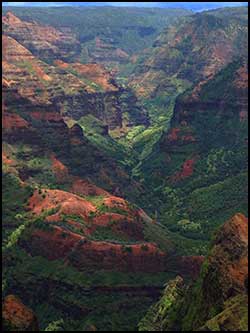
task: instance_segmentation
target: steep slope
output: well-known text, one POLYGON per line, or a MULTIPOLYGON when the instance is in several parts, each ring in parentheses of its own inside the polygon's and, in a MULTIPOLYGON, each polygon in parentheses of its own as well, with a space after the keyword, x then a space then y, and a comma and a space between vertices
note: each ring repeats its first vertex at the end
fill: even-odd
POLYGON ((69 59, 76 54, 80 52, 80 45, 76 38, 75 34, 70 31, 61 32, 50 26, 42 26, 35 22, 27 22, 21 20, 10 12, 7 12, 2 21, 4 30, 6 34, 15 39, 24 46, 28 48, 35 56, 37 56, 43 60, 51 62, 54 59, 69 59))
MULTIPOLYGON (((4 235, 3 266, 4 270, 3 279, 3 296, 14 293, 36 313, 41 330, 47 330, 58 325, 65 330, 85 330, 90 325, 94 325, 98 330, 119 329, 130 330, 135 328, 136 324, 146 309, 159 295, 163 282, 177 272, 187 278, 198 273, 203 257, 185 257, 176 255, 175 248, 166 229, 154 221, 142 210, 123 199, 113 195, 86 180, 71 175, 68 168, 54 155, 44 156, 32 145, 24 144, 21 151, 16 144, 4 143, 5 158, 3 178, 3 214, 4 235), (30 153, 39 153, 37 158, 29 161, 30 153), (25 166, 33 169, 33 173, 22 169, 25 166)), ((14 315, 12 322, 18 320, 14 315)))
MULTIPOLYGON (((220 27, 210 24, 210 20, 218 20, 217 11, 208 14, 201 13, 187 19, 188 23, 183 23, 186 28, 186 34, 191 41, 187 43, 190 47, 208 41, 208 46, 197 49, 197 55, 203 56, 203 52, 214 52, 209 43, 214 39, 223 50, 225 39, 219 37, 224 36, 230 46, 231 54, 229 58, 223 56, 219 62, 214 62, 214 57, 210 54, 202 64, 201 69, 194 67, 195 82, 181 94, 178 95, 172 108, 173 113, 163 134, 155 142, 151 153, 144 157, 133 171, 134 177, 151 187, 155 198, 152 202, 152 212, 158 207, 156 213, 160 218, 161 222, 173 231, 194 240, 198 239, 209 240, 215 228, 237 211, 241 211, 247 214, 247 148, 248 144, 247 123, 248 113, 247 109, 248 103, 247 89, 248 85, 248 66, 244 48, 247 43, 244 10, 242 15, 237 9, 234 15, 234 10, 219 12, 220 27), (207 34, 207 38, 200 38, 199 32, 203 36, 202 31, 207 34), (188 27, 194 27, 198 29, 189 31, 188 27), (210 74, 205 70, 210 67, 210 74), (238 44, 238 54, 235 48, 238 44)), ((184 36, 174 34, 162 50, 162 55, 167 59, 167 51, 179 44, 184 36)), ((169 71, 168 79, 174 73, 182 73, 185 61, 171 66, 169 61, 169 71)), ((157 62, 158 52, 151 58, 157 62)), ((166 89, 167 94, 171 92, 170 88, 166 89)), ((191 51, 186 55, 191 57, 191 51)), ((202 251, 204 242, 200 247, 202 251)))
MULTIPOLYGON (((24 25, 29 23, 22 21, 11 13, 7 13, 3 18, 3 30, 5 35, 3 37, 3 71, 4 79, 11 83, 13 88, 20 87, 19 92, 23 97, 27 97, 34 102, 42 102, 57 108, 63 116, 73 119, 77 121, 86 116, 91 116, 101 121, 106 128, 107 135, 109 130, 126 131, 126 127, 130 127, 142 123, 148 125, 147 115, 143 109, 136 106, 133 110, 125 98, 128 94, 129 89, 124 89, 117 85, 111 73, 103 68, 101 65, 91 64, 83 65, 79 63, 67 63, 60 60, 61 56, 57 54, 52 56, 48 51, 46 62, 40 60, 45 60, 42 54, 31 45, 33 41, 39 40, 39 36, 43 35, 45 47, 50 43, 50 35, 43 32, 44 27, 39 25, 35 30, 29 33, 28 27, 22 32, 23 38, 19 38, 20 29, 16 25, 16 20, 19 25, 24 25)), ((62 36, 59 34, 58 40, 63 40, 62 36)))
MULTIPOLYGON (((133 329, 139 318, 158 295, 164 281, 176 271, 187 277, 198 272, 202 258, 190 257, 186 258, 177 254, 168 232, 164 227, 156 223, 142 210, 118 196, 126 192, 131 199, 138 197, 143 190, 139 184, 133 181, 121 165, 94 145, 85 136, 81 127, 71 118, 65 119, 60 103, 70 97, 66 89, 82 90, 81 94, 90 99, 94 93, 91 87, 81 81, 82 76, 92 82, 103 85, 103 89, 112 94, 116 92, 116 86, 104 76, 105 72, 101 66, 74 64, 57 61, 55 66, 49 65, 36 57, 27 49, 10 36, 4 36, 3 83, 3 160, 4 212, 3 217, 4 235, 4 297, 14 293, 36 313, 41 329, 55 327, 59 321, 66 330, 81 330, 93 324, 99 329, 133 329), (73 69, 79 72, 79 77, 73 74, 61 74, 62 66, 66 71, 73 69), (60 81, 64 83, 63 88, 56 88, 60 81), (74 122, 68 127, 64 121, 74 122), (138 308, 134 314, 134 306, 138 308)), ((107 135, 107 128, 102 124, 102 134, 107 135)), ((96 98, 93 102, 97 113, 96 98)), ((76 110, 71 103, 72 113, 76 110)))
POLYGON ((154 49, 151 56, 139 67, 133 81, 130 83, 135 86, 137 94, 147 97, 154 97, 161 96, 165 89, 168 93, 177 91, 179 86, 184 87, 199 81, 205 81, 210 78, 224 66, 233 60, 235 56, 240 57, 247 57, 247 8, 238 8, 209 11, 204 13, 198 13, 183 19, 165 30, 154 43, 154 49))
POLYGON ((78 8, 71 7, 43 8, 25 8, 4 7, 4 12, 10 10, 23 20, 29 22, 29 28, 34 21, 42 25, 54 26, 60 33, 74 33, 77 38, 81 53, 73 55, 72 52, 68 54, 73 61, 77 60, 81 62, 94 62, 108 64, 120 70, 124 64, 127 71, 131 67, 130 60, 133 55, 150 46, 162 29, 167 25, 173 22, 179 17, 192 13, 188 10, 176 9, 164 9, 124 8, 122 9, 102 6, 101 8, 78 7, 78 8))
POLYGON ((129 84, 133 89, 149 115, 151 127, 145 130, 141 129, 140 133, 135 133, 132 141, 135 149, 143 152, 140 156, 140 160, 144 160, 150 153, 159 140, 162 134, 169 129, 176 98, 187 89, 197 85, 197 89, 208 81, 212 79, 215 74, 236 58, 240 58, 247 59, 248 31, 247 8, 235 8, 233 9, 227 9, 211 11, 200 13, 180 19, 177 23, 167 27, 153 44, 153 48, 145 54, 144 60, 139 62, 130 79, 129 84))
POLYGON ((20 299, 19 299, 14 295, 9 295, 5 297, 3 304, 3 329, 7 331, 39 331, 38 326, 37 319, 32 311, 23 304, 20 299))
MULTIPOLYGON (((157 41, 153 56, 150 48, 144 51, 141 58, 134 54, 134 50, 120 49, 120 43, 124 40, 122 23, 118 42, 109 38, 115 31, 113 24, 97 36, 95 31, 87 37, 74 10, 58 22, 58 16, 40 16, 48 9, 28 9, 26 13, 19 8, 21 19, 8 12, 3 18, 3 160, 3 292, 7 307, 5 315, 10 323, 20 319, 20 325, 33 329, 37 318, 41 330, 87 331, 92 330, 134 330, 148 308, 159 296, 164 284, 176 275, 180 275, 166 287, 165 296, 148 314, 139 329, 208 330, 245 329, 246 298, 244 286, 247 273, 247 226, 245 216, 238 214, 220 230, 199 278, 190 288, 186 286, 192 280, 196 280, 213 233, 225 220, 239 211, 247 214, 247 106, 248 70, 246 58, 246 20, 245 9, 226 10, 197 14, 168 29, 157 41), (135 92, 115 82, 114 71, 109 71, 100 64, 83 64, 86 49, 90 60, 99 59, 101 63, 120 66, 130 60, 140 64, 131 84, 135 92), (19 319, 19 309, 24 315, 19 319)), ((151 35, 152 28, 143 26, 142 34, 151 35)), ((65 13, 66 8, 51 9, 51 13, 65 13)), ((133 28, 126 26, 127 30, 139 31, 136 22, 133 28)), ((138 44, 138 51, 145 47, 138 44)), ((150 15, 158 14, 153 9, 150 15)))
POLYGON ((202 86, 198 96, 194 93, 197 87, 178 97, 176 104, 170 130, 163 136, 155 150, 144 163, 139 170, 138 175, 142 174, 147 183, 151 185, 160 198, 158 202, 162 222, 171 230, 190 238, 208 240, 217 226, 239 210, 247 213, 247 136, 247 67, 244 61, 236 61, 225 68, 206 84, 202 86))
POLYGON ((247 292, 248 270, 248 220, 243 214, 236 214, 232 219, 225 223, 219 231, 212 244, 212 247, 203 265, 200 276, 194 284, 188 287, 184 285, 182 279, 178 277, 167 285, 162 298, 159 302, 150 309, 146 316, 141 322, 139 326, 141 331, 239 331, 248 331, 248 301, 247 292))

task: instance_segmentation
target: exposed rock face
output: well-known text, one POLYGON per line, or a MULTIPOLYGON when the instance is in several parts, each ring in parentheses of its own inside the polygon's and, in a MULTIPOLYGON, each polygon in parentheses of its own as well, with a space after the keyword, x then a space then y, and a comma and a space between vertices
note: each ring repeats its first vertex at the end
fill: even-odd
POLYGON ((89 269, 98 269, 113 270, 126 272, 155 272, 156 268, 159 271, 164 271, 164 253, 160 251, 155 244, 148 243, 134 244, 126 246, 109 242, 97 241, 92 241, 73 233, 69 232, 65 234, 64 229, 57 227, 53 227, 53 232, 38 231, 34 231, 28 243, 22 245, 33 255, 42 255, 50 260, 63 259, 80 270, 89 269), (146 251, 142 248, 147 247, 146 251))
MULTIPOLYGON (((69 129, 64 121, 63 117, 68 115, 72 118, 78 119, 87 114, 91 114, 103 121, 103 127, 107 136, 109 128, 120 128, 122 121, 122 112, 119 105, 120 91, 112 81, 111 76, 100 66, 90 66, 96 73, 88 69, 88 65, 83 66, 83 71, 89 79, 88 83, 69 72, 56 67, 50 66, 33 56, 25 47, 9 36, 4 36, 3 40, 5 45, 4 49, 3 74, 4 78, 2 83, 3 87, 3 140, 12 143, 22 142, 43 147, 48 153, 52 152, 65 157, 66 161, 61 161, 75 176, 90 177, 94 174, 95 182, 102 179, 108 186, 109 190, 119 187, 113 179, 123 177, 126 183, 129 179, 128 175, 121 170, 117 163, 90 143, 84 136, 80 125, 76 124, 69 129), (97 92, 89 84, 91 74, 94 81, 99 82, 107 92, 97 92), (80 168, 79 163, 84 163, 84 168, 80 168), (100 82, 103 74, 103 82, 100 82)), ((56 177, 60 176, 55 168, 56 177)))
POLYGON ((32 310, 31 310, 23 304, 19 298, 14 295, 7 295, 4 300, 2 309, 3 313, 3 323, 4 327, 3 328, 9 331, 39 331, 37 319, 32 310))
POLYGON ((34 22, 30 22, 22 21, 9 11, 3 18, 2 20, 5 33, 17 40, 20 43, 26 47, 36 56, 37 56, 43 60, 51 62, 54 59, 67 59, 71 57, 80 52, 80 45, 75 36, 72 32, 68 31, 61 32, 50 26, 42 26, 34 22))
POLYGON ((52 209, 55 211, 44 219, 44 229, 48 228, 48 231, 40 230, 36 228, 31 234, 28 242, 22 240, 21 245, 25 248, 33 255, 42 255, 50 260, 63 259, 80 269, 97 267, 110 270, 114 269, 124 271, 139 271, 152 272, 157 268, 158 271, 165 271, 165 266, 166 254, 161 251, 156 244, 145 241, 143 230, 142 212, 138 213, 135 209, 129 208, 128 204, 124 199, 112 196, 104 197, 102 205, 98 208, 90 202, 71 193, 57 190, 45 190, 38 192, 37 190, 29 200, 29 208, 38 216, 44 212, 52 209), (123 245, 111 240, 106 242, 102 241, 95 241, 91 240, 91 236, 100 227, 111 228, 113 233, 121 236, 137 240, 139 244, 133 244, 123 245), (68 231, 70 227, 74 227, 77 233, 68 231), (103 209, 111 210, 110 213, 102 213, 103 209), (120 214, 112 212, 119 209, 120 214), (67 227, 60 223, 66 221, 67 227), (77 216, 77 220, 72 219, 77 216))
POLYGON ((152 326, 154 331, 159 326, 161 331, 197 331, 219 331, 230 330, 238 331, 242 330, 246 332, 248 328, 247 313, 248 302, 247 297, 246 282, 248 279, 248 220, 244 215, 239 213, 234 216, 222 226, 212 244, 212 248, 202 267, 202 269, 199 279, 181 295, 171 303, 164 301, 168 294, 164 293, 162 300, 150 311, 140 325, 141 330, 147 330, 147 328, 152 326))
POLYGON ((237 214, 221 228, 212 244, 213 247, 210 253, 206 263, 208 267, 205 274, 203 276, 203 293, 204 301, 213 305, 221 301, 221 304, 229 298, 237 295, 246 291, 246 286, 245 284, 248 278, 248 219, 241 213, 237 214), (215 290, 215 286, 216 285, 220 288, 215 290))
POLYGON ((123 50, 114 46, 114 42, 111 38, 107 38, 104 40, 96 36, 95 41, 95 46, 93 50, 89 51, 89 57, 95 61, 100 62, 108 63, 113 62, 123 63, 128 61, 130 55, 123 50))
POLYGON ((53 63, 57 66, 63 69, 68 70, 73 72, 78 76, 85 78, 85 79, 90 81, 97 85, 104 91, 109 92, 107 91, 112 91, 114 92, 119 90, 119 87, 114 80, 110 72, 107 71, 102 65, 95 63, 86 64, 76 63, 68 63, 58 60, 57 60, 53 63))
MULTIPOLYGON (((177 153, 184 152, 188 146, 189 152, 188 156, 190 156, 190 150, 194 154, 202 152, 206 152, 221 145, 228 147, 238 144, 244 149, 245 146, 244 141, 247 136, 246 129, 239 124, 246 121, 248 117, 247 104, 248 106, 247 88, 247 84, 245 80, 247 73, 247 65, 242 61, 235 61, 227 66, 213 78, 207 81, 207 83, 200 86, 198 94, 196 85, 192 91, 180 96, 177 100, 169 132, 162 138, 161 147, 164 151, 177 153), (213 111, 213 120, 206 124, 206 119, 210 116, 213 111), (224 127, 220 129, 218 122, 224 120, 224 127), (235 126, 229 125, 233 118, 235 121, 235 126), (234 98, 234 103, 232 106, 232 98, 234 98)), ((178 176, 186 174, 192 174, 192 167, 197 159, 193 157, 186 160, 183 165, 183 169, 178 176)))
POLYGON ((136 87, 137 94, 146 97, 152 97, 161 95, 166 89, 174 91, 179 90, 178 86, 184 85, 198 81, 206 81, 211 78, 224 66, 232 61, 236 57, 247 56, 246 52, 247 48, 247 21, 245 18, 246 9, 242 8, 229 21, 226 13, 223 17, 223 11, 212 11, 204 13, 199 13, 184 19, 171 27, 165 30, 154 44, 155 50, 154 54, 147 59, 143 65, 139 67, 138 72, 132 80, 131 85, 136 87))
MULTIPOLYGON (((195 223, 200 223, 201 230, 206 228, 202 227, 207 223, 208 229, 202 234, 207 234, 209 239, 216 227, 238 211, 248 212, 247 200, 248 196, 247 185, 247 162, 248 134, 247 123, 248 113, 247 109, 248 97, 246 86, 247 65, 244 59, 234 61, 226 66, 196 90, 198 83, 192 88, 177 97, 169 130, 164 133, 153 151, 140 167, 140 171, 147 183, 154 188, 155 184, 162 187, 164 199, 162 206, 166 223, 174 232, 173 222, 168 224, 168 219, 173 220, 173 215, 177 224, 180 220, 180 216, 195 223), (164 192, 164 186, 174 189, 176 200, 181 208, 171 208, 168 202, 172 200, 171 193, 164 192), (221 200, 221 191, 226 191, 228 205, 225 200, 221 200), (232 197, 236 198, 232 202, 232 197)), ((181 229, 177 230, 185 236, 181 229)))
POLYGON ((167 286, 166 286, 162 297, 158 303, 152 305, 145 317, 140 321, 139 326, 139 331, 165 331, 166 322, 165 318, 168 311, 174 303, 180 300, 183 294, 185 287, 183 279, 178 275, 176 278, 168 282, 167 286))
MULTIPOLYGON (((4 25, 3 48, 3 76, 4 82, 3 106, 11 107, 11 102, 8 98, 8 92, 16 90, 21 97, 29 100, 33 105, 48 106, 52 106, 55 111, 59 112, 65 117, 73 119, 77 121, 87 115, 91 115, 102 121, 107 133, 109 130, 120 129, 123 125, 123 113, 127 112, 131 112, 130 99, 126 104, 124 108, 124 99, 122 96, 126 93, 123 88, 117 85, 111 73, 102 66, 97 64, 93 64, 67 63, 61 60, 63 57, 56 53, 52 55, 50 51, 47 52, 46 59, 40 53, 33 44, 35 38, 42 43, 49 47, 49 42, 41 41, 28 33, 24 41, 19 34, 18 29, 15 35, 6 22, 4 25)), ((147 116, 144 111, 136 106, 136 112, 132 109, 130 120, 132 124, 139 124, 142 118, 147 124, 147 116)), ((56 42, 58 39, 63 43, 60 33, 52 32, 56 42)), ((23 22, 24 26, 28 25, 28 30, 37 25, 29 22, 23 22)), ((47 39, 53 39, 49 33, 47 39)), ((8 22, 8 18, 3 20, 8 22)), ((39 28, 44 29, 40 25, 39 28)))
POLYGON ((90 212, 94 212, 96 210, 94 206, 89 202, 82 198, 70 193, 64 191, 56 190, 44 190, 40 195, 37 190, 30 199, 29 204, 30 208, 32 209, 34 213, 39 214, 46 209, 46 210, 55 208, 60 206, 59 210, 54 217, 56 220, 56 216, 63 214, 69 214, 78 215, 83 217, 87 217, 90 212))

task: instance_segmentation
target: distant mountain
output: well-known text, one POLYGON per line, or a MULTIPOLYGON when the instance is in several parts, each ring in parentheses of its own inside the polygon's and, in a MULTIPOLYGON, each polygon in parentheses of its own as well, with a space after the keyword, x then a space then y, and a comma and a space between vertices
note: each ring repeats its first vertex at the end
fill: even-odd
POLYGON ((191 10, 195 11, 199 11, 218 8, 227 7, 243 6, 247 6, 249 2, 19 2, 21 3, 15 2, 3 2, 3 6, 21 6, 30 7, 28 6, 36 7, 71 6, 105 6, 128 7, 145 7, 154 8, 152 7, 161 8, 182 8, 191 10))

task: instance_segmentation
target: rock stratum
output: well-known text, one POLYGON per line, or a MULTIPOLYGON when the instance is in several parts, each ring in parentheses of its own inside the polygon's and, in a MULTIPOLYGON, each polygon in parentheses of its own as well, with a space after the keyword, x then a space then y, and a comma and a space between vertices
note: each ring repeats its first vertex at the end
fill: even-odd
MULTIPOLYGON (((247 226, 247 109, 248 67, 246 59, 246 16, 244 8, 201 13, 176 20, 181 13, 175 12, 152 48, 148 47, 138 55, 119 40, 125 38, 121 32, 111 39, 107 28, 99 35, 84 36, 72 8, 72 17, 63 17, 60 24, 47 14, 41 17, 40 9, 31 16, 29 9, 20 16, 7 11, 3 17, 2 137, 3 183, 3 316, 8 330, 39 330, 54 331, 122 330, 127 331, 136 330, 138 321, 144 317, 139 326, 140 330, 242 330, 246 329, 247 226), (120 83, 125 81, 119 75, 127 71, 134 73, 128 86, 120 83), (208 254, 208 246, 214 231, 220 228, 208 254), (167 281, 163 297, 154 307, 149 307, 159 298, 167 281), (84 61, 86 51, 91 63, 84 61), (129 70, 126 66, 129 60, 133 62, 129 70), (232 220, 220 227, 232 215, 232 220)), ((155 34, 149 25, 138 31, 141 36, 155 34)), ((138 29, 136 24, 125 28, 130 32, 138 29)), ((138 51, 145 48, 138 45, 138 51)))

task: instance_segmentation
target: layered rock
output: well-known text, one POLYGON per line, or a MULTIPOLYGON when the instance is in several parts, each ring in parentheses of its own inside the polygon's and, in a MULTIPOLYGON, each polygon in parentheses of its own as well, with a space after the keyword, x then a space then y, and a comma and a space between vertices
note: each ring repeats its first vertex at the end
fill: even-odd
POLYGON ((153 55, 148 58, 142 66, 138 68, 138 72, 131 81, 131 85, 135 87, 138 95, 149 97, 159 96, 165 92, 165 90, 174 92, 179 91, 181 86, 185 87, 197 81, 206 81, 236 57, 246 57, 247 41, 247 22, 245 19, 246 7, 239 10, 235 10, 235 15, 230 14, 231 20, 228 19, 227 9, 202 13, 198 13, 181 21, 165 30, 155 42, 153 55))
MULTIPOLYGON (((18 39, 14 39, 12 35, 7 28, 3 37, 3 74, 4 82, 3 106, 12 107, 13 102, 8 97, 9 91, 17 91, 20 96, 27 99, 31 102, 32 107, 40 105, 52 106, 58 112, 69 119, 79 120, 86 115, 90 115, 102 121, 104 126, 109 130, 120 129, 123 125, 123 114, 132 110, 128 106, 129 100, 126 104, 127 106, 125 109, 123 94, 127 92, 117 85, 111 73, 105 69, 101 65, 93 64, 67 63, 60 60, 51 59, 52 66, 40 60, 43 59, 24 43, 18 39)), ((132 125, 140 123, 141 119, 147 123, 147 117, 144 111, 136 106, 136 113, 133 109, 130 118, 132 125)))
POLYGON ((200 237, 209 240, 215 228, 231 215, 240 210, 247 213, 247 154, 248 136, 247 123, 248 113, 247 108, 248 102, 246 77, 247 73, 247 64, 244 58, 230 63, 203 84, 198 83, 184 93, 177 97, 169 130, 164 133, 152 152, 140 167, 140 172, 153 189, 156 184, 162 188, 163 201, 162 206, 164 220, 172 231, 177 231, 192 238, 200 237), (190 225, 192 232, 187 232, 185 228, 178 227, 184 219, 197 224, 190 225), (175 208, 171 207, 170 202, 178 203, 175 208), (224 200, 221 200, 221 191, 225 193, 224 200))
POLYGON ((75 36, 71 31, 60 31, 50 26, 42 26, 35 22, 28 22, 21 20, 13 14, 11 12, 7 12, 5 16, 4 15, 2 19, 4 32, 12 37, 26 47, 36 56, 46 61, 50 62, 54 59, 66 59, 70 58, 80 52, 80 45, 75 36))

